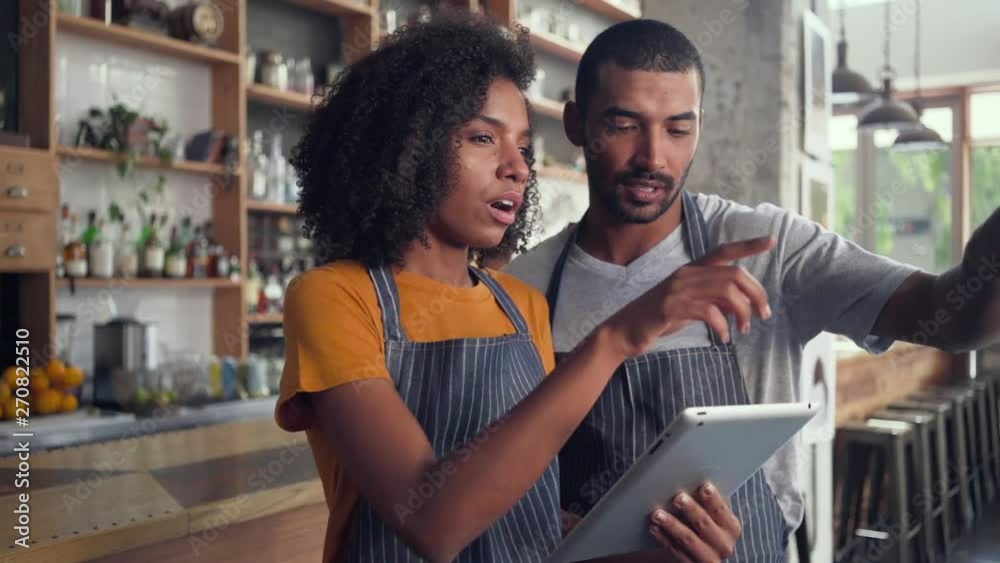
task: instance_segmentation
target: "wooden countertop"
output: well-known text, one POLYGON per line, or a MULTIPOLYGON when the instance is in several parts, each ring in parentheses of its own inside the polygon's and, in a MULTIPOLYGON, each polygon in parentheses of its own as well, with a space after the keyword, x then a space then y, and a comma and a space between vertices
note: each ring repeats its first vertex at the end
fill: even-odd
POLYGON ((0 458, 0 550, 0 562, 79 562, 183 536, 211 541, 215 530, 301 506, 324 502, 323 492, 304 433, 289 434, 279 429, 270 417, 246 421, 164 433, 125 437, 119 440, 42 452, 30 455, 30 547, 26 549, 13 543, 19 536, 13 528, 17 494, 26 490, 14 488, 18 459, 13 457, 0 458))

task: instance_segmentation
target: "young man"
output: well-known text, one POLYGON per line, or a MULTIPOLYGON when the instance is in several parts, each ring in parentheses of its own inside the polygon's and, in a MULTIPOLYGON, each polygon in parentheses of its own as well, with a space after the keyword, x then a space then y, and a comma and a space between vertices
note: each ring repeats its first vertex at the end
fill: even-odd
MULTIPOLYGON (((586 150, 590 205, 582 220, 513 261, 507 270, 547 293, 556 354, 570 352, 592 329, 620 309, 656 306, 653 298, 667 296, 662 313, 673 321, 649 352, 624 362, 593 409, 560 454, 562 506, 570 512, 585 513, 676 415, 687 406, 795 401, 802 345, 824 330, 846 335, 871 352, 885 351, 894 340, 907 340, 955 351, 980 347, 1000 336, 999 261, 1000 209, 974 233, 960 266, 938 277, 875 255, 797 215, 769 204, 750 208, 719 197, 685 191, 684 182, 696 152, 703 121, 704 70, 696 48, 681 32, 659 21, 639 20, 615 25, 598 36, 583 55, 576 82, 576 102, 566 104, 563 123, 570 141, 586 150), (743 246, 760 251, 729 266, 711 259, 743 246), (927 337, 920 324, 937 319, 941 330, 927 337), (942 310, 951 322, 940 322, 942 310)), ((793 443, 773 458, 732 499, 732 511, 743 522, 733 561, 783 561, 788 536, 801 522, 804 507, 796 483, 797 448, 793 443)), ((689 511, 679 506, 665 526, 681 561, 715 561, 727 555, 715 547, 727 541, 713 519, 684 517, 689 511)))

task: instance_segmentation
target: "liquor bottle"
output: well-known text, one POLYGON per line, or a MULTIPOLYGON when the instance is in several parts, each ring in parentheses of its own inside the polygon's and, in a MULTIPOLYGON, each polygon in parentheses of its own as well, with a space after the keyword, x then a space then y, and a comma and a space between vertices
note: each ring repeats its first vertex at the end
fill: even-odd
POLYGON ((214 233, 211 221, 206 221, 203 231, 207 243, 206 252, 207 259, 206 264, 206 276, 212 278, 219 277, 219 263, 223 250, 221 245, 214 238, 214 233))
POLYGON ((275 133, 272 140, 267 179, 267 201, 279 203, 284 202, 287 180, 286 176, 287 162, 282 151, 282 135, 279 133, 275 133))
POLYGON ((185 216, 182 220, 180 230, 178 234, 178 244, 186 251, 188 246, 194 237, 192 218, 189 216, 185 216))
POLYGON ((159 230, 154 218, 150 226, 150 234, 145 243, 144 250, 143 270, 145 277, 159 278, 163 276, 165 259, 165 248, 160 239, 159 230))
POLYGON ((204 229, 199 227, 194 230, 196 234, 192 244, 191 252, 190 256, 193 264, 192 269, 192 277, 200 279, 208 277, 209 255, 209 243, 204 229))
POLYGON ((262 282, 257 263, 253 256, 250 256, 248 262, 248 271, 246 285, 246 301, 247 313, 252 314, 259 313, 259 297, 262 287, 262 282))
POLYGON ((97 234, 96 215, 96 211, 90 211, 88 214, 88 224, 82 235, 82 241, 89 249, 97 234))
POLYGON ((187 257, 183 246, 180 241, 180 237, 176 225, 171 230, 170 241, 166 256, 166 264, 165 266, 166 276, 172 278, 184 278, 187 274, 187 257))
POLYGON ((267 185, 269 166, 268 157, 264 154, 263 141, 263 132, 258 130, 253 133, 253 137, 251 147, 251 158, 250 162, 252 170, 250 196, 253 200, 267 200, 267 185))
POLYGON ((117 267, 118 275, 123 278, 129 279, 137 277, 139 270, 139 257, 137 251, 137 243, 132 232, 130 223, 125 222, 123 226, 122 236, 119 242, 117 262, 117 267))
POLYGON ((280 281, 280 277, 281 271, 279 266, 276 262, 272 267, 272 270, 268 277, 263 290, 264 297, 267 302, 267 308, 269 312, 280 312, 282 309, 282 302, 284 294, 284 288, 280 281))
POLYGON ((295 241, 294 234, 292 230, 291 222, 288 218, 283 216, 278 219, 278 225, 277 250, 282 254, 291 254, 295 249, 295 241))
POLYGON ((65 273, 67 277, 75 277, 82 278, 87 276, 88 270, 87 249, 78 233, 79 218, 75 213, 70 216, 69 241, 64 248, 63 255, 65 273))
POLYGON ((88 250, 89 264, 89 272, 91 277, 107 279, 111 278, 114 272, 114 248, 111 242, 104 234, 103 229, 105 220, 101 219, 92 228, 88 227, 90 232, 91 240, 88 250))
POLYGON ((231 282, 238 283, 241 281, 242 277, 239 258, 235 254, 229 257, 229 278, 231 282))
POLYGON ((58 229, 58 233, 56 259, 56 276, 60 278, 65 277, 64 256, 64 249, 69 242, 71 233, 70 230, 71 226, 69 209, 68 205, 63 204, 61 208, 61 214, 58 229))

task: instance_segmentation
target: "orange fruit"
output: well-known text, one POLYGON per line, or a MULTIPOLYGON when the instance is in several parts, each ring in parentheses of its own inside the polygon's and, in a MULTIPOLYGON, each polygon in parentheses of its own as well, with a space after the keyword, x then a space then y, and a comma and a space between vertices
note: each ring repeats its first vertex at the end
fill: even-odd
POLYGON ((39 413, 44 415, 58 412, 62 404, 63 395, 59 391, 48 389, 37 395, 37 405, 36 407, 39 413))
POLYGON ((54 382, 63 380, 67 367, 65 363, 58 359, 52 359, 45 368, 45 370, 52 380, 54 382))
POLYGON ((47 376, 43 373, 33 372, 30 378, 29 386, 32 393, 39 394, 51 388, 50 382, 47 376))
POLYGON ((11 388, 16 387, 16 379, 22 376, 18 372, 16 366, 11 366, 4 371, 2 376, 3 382, 7 384, 11 388))
POLYGON ((75 395, 66 395, 62 397, 61 406, 60 408, 61 412, 71 412, 77 410, 79 407, 79 401, 75 395))
POLYGON ((84 374, 82 368, 75 366, 66 366, 64 377, 61 385, 66 388, 75 388, 81 386, 84 381, 84 374))
MULTIPOLYGON (((17 403, 15 398, 12 397, 4 401, 3 406, 3 414, 5 419, 13 419, 16 415, 17 403)), ((22 403, 22 408, 26 408, 25 407, 22 403)))

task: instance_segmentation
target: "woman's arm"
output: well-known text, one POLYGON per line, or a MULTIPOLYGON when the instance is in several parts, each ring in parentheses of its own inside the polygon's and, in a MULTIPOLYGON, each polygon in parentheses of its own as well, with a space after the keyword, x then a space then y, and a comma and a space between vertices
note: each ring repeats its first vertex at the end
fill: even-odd
POLYGON ((503 417, 479 432, 473 448, 460 447, 443 459, 436 459, 427 436, 390 381, 374 380, 358 385, 346 385, 308 395, 320 431, 331 441, 341 463, 360 488, 361 493, 388 526, 419 554, 432 561, 449 561, 513 506, 535 483, 602 392, 615 369, 625 359, 610 342, 610 329, 598 329, 530 394, 503 417), (433 494, 418 508, 412 509, 407 499, 426 482, 433 486, 433 494))
POLYGON ((774 241, 763 239, 723 245, 701 263, 687 265, 612 316, 585 339, 576 350, 504 417, 479 432, 474 447, 460 447, 442 459, 436 459, 428 438, 389 380, 372 380, 307 394, 318 428, 331 443, 336 455, 384 523, 419 554, 432 561, 449 561, 511 508, 535 483, 599 397, 614 371, 626 358, 643 353, 662 335, 673 333, 694 321, 704 321, 727 341, 729 334, 725 313, 737 315, 739 326, 749 325, 752 310, 766 316, 767 294, 746 272, 728 265, 735 259, 768 250, 774 241), (429 483, 435 492, 428 499, 414 492, 429 483), (412 510, 407 501, 415 494, 424 501, 420 507, 412 510))

